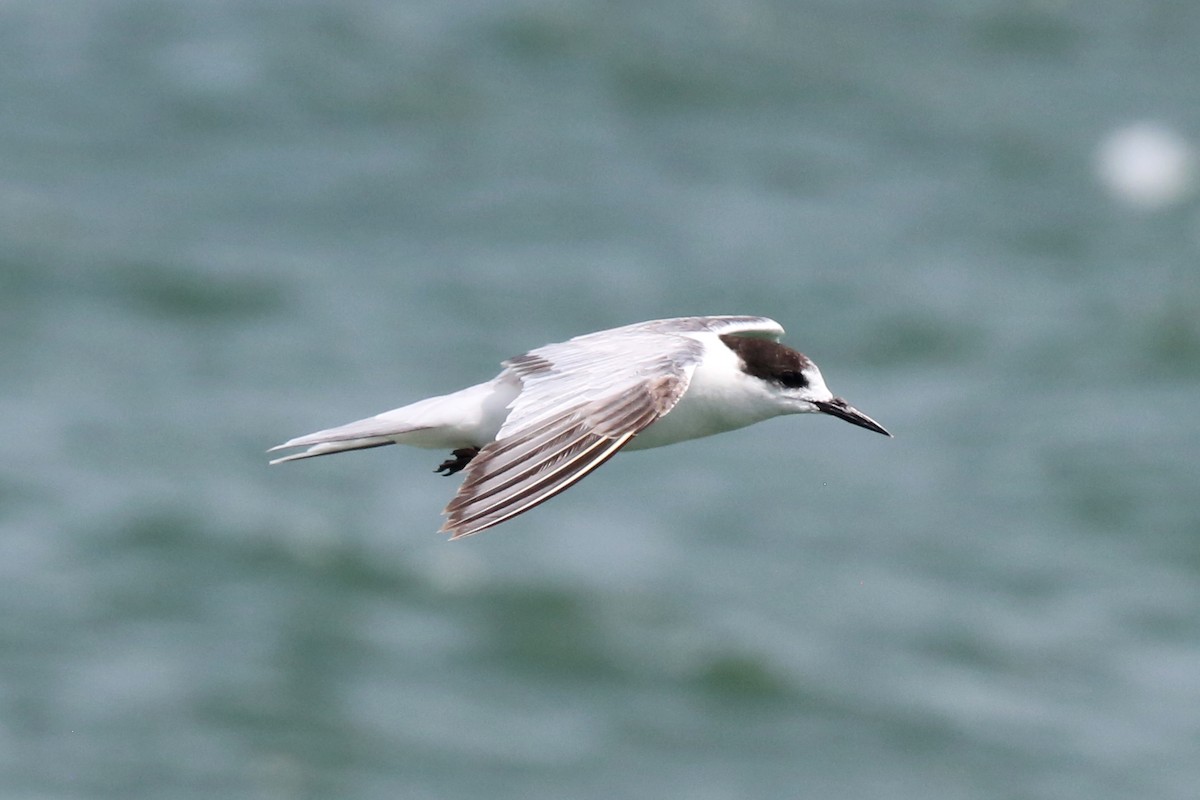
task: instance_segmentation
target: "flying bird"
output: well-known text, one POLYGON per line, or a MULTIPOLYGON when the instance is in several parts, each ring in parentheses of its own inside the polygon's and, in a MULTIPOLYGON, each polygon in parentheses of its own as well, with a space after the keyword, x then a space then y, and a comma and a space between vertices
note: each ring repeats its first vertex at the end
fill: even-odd
POLYGON ((780 415, 821 412, 889 437, 888 430, 829 391, 818 367, 807 356, 778 343, 785 330, 771 318, 751 316, 695 316, 650 321, 579 336, 564 342, 545 345, 503 362, 501 372, 492 380, 446 395, 425 399, 369 418, 292 439, 270 450, 304 447, 303 451, 272 460, 272 464, 346 451, 398 444, 452 451, 434 471, 448 476, 465 470, 465 479, 446 509, 443 530, 456 539, 488 529, 533 508, 573 485, 620 451, 658 447, 740 428, 780 415))

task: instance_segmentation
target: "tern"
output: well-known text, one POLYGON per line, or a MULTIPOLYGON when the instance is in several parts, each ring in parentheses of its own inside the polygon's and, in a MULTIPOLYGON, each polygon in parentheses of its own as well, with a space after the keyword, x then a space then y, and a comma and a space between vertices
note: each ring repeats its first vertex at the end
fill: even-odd
POLYGON ((752 316, 696 316, 648 321, 579 336, 564 342, 546 345, 502 362, 503 370, 492 380, 446 395, 425 399, 372 417, 289 440, 269 451, 305 447, 303 451, 272 460, 272 464, 340 452, 396 444, 451 451, 450 457, 433 470, 446 476, 465 470, 465 480, 443 513, 447 519, 441 530, 456 539, 486 530, 529 510, 575 484, 620 451, 658 447, 741 428, 782 414, 823 413, 890 437, 887 429, 830 392, 815 362, 778 342, 785 330, 771 318, 752 316))

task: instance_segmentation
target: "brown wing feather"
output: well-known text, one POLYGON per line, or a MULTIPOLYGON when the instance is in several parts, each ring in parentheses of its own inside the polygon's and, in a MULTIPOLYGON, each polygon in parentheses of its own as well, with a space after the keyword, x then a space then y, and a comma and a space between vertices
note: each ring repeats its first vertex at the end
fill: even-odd
POLYGON ((467 476, 459 491, 444 512, 448 518, 442 529, 458 538, 482 531, 528 510, 570 487, 612 457, 637 434, 672 408, 686 387, 686 379, 681 376, 669 376, 644 384, 622 396, 617 402, 582 404, 484 447, 466 469, 467 476))

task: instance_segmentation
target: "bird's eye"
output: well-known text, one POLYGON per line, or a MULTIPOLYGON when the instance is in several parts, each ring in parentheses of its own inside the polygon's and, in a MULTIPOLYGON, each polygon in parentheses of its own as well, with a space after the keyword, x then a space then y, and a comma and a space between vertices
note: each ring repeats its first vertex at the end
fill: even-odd
POLYGON ((804 388, 808 386, 808 381, 801 371, 785 371, 778 374, 778 380, 785 386, 791 388, 804 388))

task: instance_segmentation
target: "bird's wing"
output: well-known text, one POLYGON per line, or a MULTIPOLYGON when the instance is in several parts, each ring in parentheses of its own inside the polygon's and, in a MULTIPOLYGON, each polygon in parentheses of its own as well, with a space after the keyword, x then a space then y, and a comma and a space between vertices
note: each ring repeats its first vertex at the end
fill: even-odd
POLYGON ((457 538, 482 531, 530 509, 574 484, 613 456, 638 433, 670 411, 684 393, 705 347, 700 340, 681 334, 711 330, 701 325, 684 325, 685 320, 708 320, 712 330, 732 333, 734 328, 774 336, 775 324, 755 317, 731 318, 687 318, 646 323, 578 337, 562 343, 545 346, 505 362, 505 367, 519 378, 523 387, 497 437, 472 459, 460 490, 445 510, 447 520, 442 529, 457 538))
POLYGON ((577 337, 573 341, 603 336, 625 331, 636 331, 640 330, 679 334, 709 332, 721 335, 731 335, 778 340, 785 332, 779 323, 770 318, 757 316, 727 316, 702 316, 671 318, 639 323, 622 328, 577 337))

